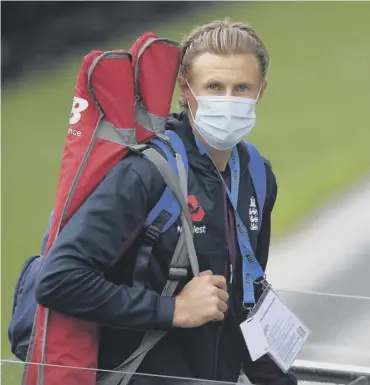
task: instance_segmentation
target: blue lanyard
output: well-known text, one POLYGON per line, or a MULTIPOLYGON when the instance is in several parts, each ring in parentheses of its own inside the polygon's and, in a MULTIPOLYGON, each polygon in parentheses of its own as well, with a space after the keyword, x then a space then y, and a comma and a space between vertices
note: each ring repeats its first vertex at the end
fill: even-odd
MULTIPOLYGON (((240 174, 240 166, 239 155, 236 146, 235 146, 229 159, 229 165, 231 176, 231 192, 230 190, 219 172, 218 173, 225 186, 227 194, 234 210, 238 242, 242 258, 243 258, 242 270, 243 284, 243 304, 255 304, 254 287, 254 281, 264 276, 264 272, 256 258, 251 245, 247 229, 243 223, 237 211, 237 206, 239 190, 240 174)), ((210 159, 212 160, 204 146, 194 134, 196 143, 201 154, 207 154, 210 159)))

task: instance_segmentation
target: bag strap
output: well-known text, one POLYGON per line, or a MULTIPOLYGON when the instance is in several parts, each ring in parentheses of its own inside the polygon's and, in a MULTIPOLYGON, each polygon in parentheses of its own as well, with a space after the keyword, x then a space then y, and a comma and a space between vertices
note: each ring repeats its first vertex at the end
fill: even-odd
MULTIPOLYGON (((175 157, 179 175, 179 180, 165 158, 158 152, 152 148, 148 147, 141 153, 155 165, 165 181, 167 186, 172 192, 179 203, 181 208, 181 217, 187 249, 188 249, 190 265, 195 276, 199 274, 199 266, 194 244, 193 239, 193 225, 187 203, 187 177, 184 165, 180 154, 176 153, 175 157)), ((176 251, 173 258, 177 258, 176 251)))
MULTIPOLYGON (((152 148, 145 145, 138 145, 133 147, 134 151, 139 152, 154 164, 164 179, 168 187, 172 192, 180 205, 181 209, 181 219, 183 230, 181 233, 172 258, 169 271, 169 278, 163 290, 161 295, 166 296, 173 296, 181 278, 187 275, 187 268, 189 261, 194 276, 199 275, 199 265, 194 246, 192 229, 193 227, 187 203, 187 176, 182 158, 180 154, 176 153, 175 156, 179 178, 178 179, 165 158, 158 152, 152 148), (177 266, 183 266, 181 269, 177 266)), ((168 332, 164 330, 151 330, 146 332, 138 349, 133 352, 129 358, 112 372, 105 375, 102 379, 98 381, 97 385, 127 385, 148 353, 168 332)))
POLYGON ((248 142, 243 142, 247 148, 250 155, 249 170, 255 191, 258 204, 259 220, 259 230, 261 227, 264 207, 266 196, 267 185, 266 184, 266 173, 264 161, 262 157, 259 152, 255 146, 248 142))
POLYGON ((52 211, 49 217, 48 224, 43 237, 41 249, 41 256, 44 256, 44 254, 46 250, 47 243, 50 231, 51 223, 52 223, 53 215, 54 211, 52 211))
MULTIPOLYGON (((176 221, 179 218, 181 211, 180 205, 169 188, 167 187, 157 203, 147 216, 144 226, 147 228, 154 223, 163 211, 167 213, 165 223, 161 222, 162 227, 159 232, 166 232, 176 221)), ((180 154, 185 167, 186 173, 188 173, 188 160, 185 147, 181 139, 178 134, 171 130, 165 130, 165 136, 169 139, 165 140, 157 138, 154 139, 149 142, 154 148, 160 150, 165 156, 168 162, 178 177, 178 172, 175 158, 173 154, 176 153, 180 154)))
MULTIPOLYGON (((135 275, 135 279, 139 282, 146 279, 146 272, 147 264, 152 254, 153 248, 162 233, 166 231, 177 221, 181 214, 181 207, 170 189, 166 187, 161 197, 148 215, 144 224, 144 235, 137 253, 138 257, 136 262, 135 275)), ((180 137, 172 130, 165 131, 165 139, 156 138, 147 143, 166 157, 167 161, 178 178, 178 170, 174 153, 180 154, 184 164, 186 174, 188 174, 188 160, 185 147, 180 137)), ((187 262, 186 265, 180 264, 175 260, 169 268, 168 276, 172 279, 179 279, 187 277, 185 269, 189 268, 187 262)))

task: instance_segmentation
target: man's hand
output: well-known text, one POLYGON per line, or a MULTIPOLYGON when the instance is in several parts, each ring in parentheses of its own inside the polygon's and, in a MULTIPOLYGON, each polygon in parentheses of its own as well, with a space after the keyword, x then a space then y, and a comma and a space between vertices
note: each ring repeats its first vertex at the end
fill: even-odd
POLYGON ((192 328, 201 326, 206 323, 212 321, 222 321, 224 318, 224 314, 227 310, 227 301, 229 297, 227 290, 227 285, 225 277, 217 275, 213 275, 212 271, 204 271, 198 276, 193 278, 184 288, 175 300, 175 310, 173 324, 175 327, 188 328, 192 328))

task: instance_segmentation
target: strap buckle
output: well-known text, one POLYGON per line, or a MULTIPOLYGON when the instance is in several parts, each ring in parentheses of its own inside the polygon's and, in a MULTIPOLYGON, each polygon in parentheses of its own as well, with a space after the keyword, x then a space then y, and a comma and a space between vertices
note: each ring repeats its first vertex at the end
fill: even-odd
POLYGON ((187 277, 188 273, 188 271, 186 267, 176 266, 170 265, 169 270, 169 279, 173 281, 179 281, 182 279, 187 277))
POLYGON ((171 154, 175 157, 176 156, 176 152, 172 145, 169 137, 163 133, 157 133, 157 138, 163 142, 169 150, 171 154))
POLYGON ((154 244, 158 239, 161 233, 161 230, 155 226, 154 225, 150 225, 146 230, 145 235, 146 240, 151 243, 154 244))
POLYGON ((137 154, 142 155, 143 151, 149 148, 149 146, 147 144, 143 143, 144 144, 139 144, 129 145, 128 148, 132 151, 137 154))
POLYGON ((158 138, 167 144, 170 144, 170 138, 163 132, 157 132, 156 134, 158 138))
POLYGON ((266 274, 263 275, 263 276, 253 282, 258 285, 262 285, 263 289, 266 289, 269 285, 268 280, 267 282, 266 274))

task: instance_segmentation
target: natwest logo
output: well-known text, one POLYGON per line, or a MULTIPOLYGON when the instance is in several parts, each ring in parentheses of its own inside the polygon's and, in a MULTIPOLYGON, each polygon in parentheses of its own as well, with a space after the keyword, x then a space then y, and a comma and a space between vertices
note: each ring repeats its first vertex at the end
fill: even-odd
POLYGON ((197 199, 194 195, 189 195, 187 199, 189 211, 190 211, 192 221, 194 222, 198 222, 202 221, 205 215, 205 211, 204 210, 200 205, 197 199))

